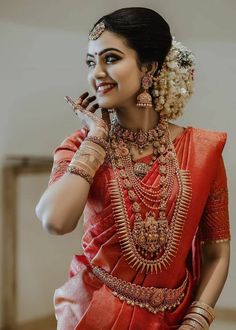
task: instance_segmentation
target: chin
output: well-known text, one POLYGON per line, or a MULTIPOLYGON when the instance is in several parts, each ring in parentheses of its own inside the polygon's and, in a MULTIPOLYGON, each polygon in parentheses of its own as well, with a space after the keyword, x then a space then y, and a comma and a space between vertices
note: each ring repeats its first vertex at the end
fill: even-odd
POLYGON ((100 108, 111 109, 115 107, 116 107, 116 103, 112 102, 113 101, 103 100, 98 100, 98 103, 100 108))

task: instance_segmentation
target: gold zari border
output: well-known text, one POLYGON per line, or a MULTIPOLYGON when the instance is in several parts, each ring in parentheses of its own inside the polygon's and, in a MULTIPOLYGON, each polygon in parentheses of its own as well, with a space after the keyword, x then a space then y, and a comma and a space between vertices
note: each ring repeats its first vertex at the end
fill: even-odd
POLYGON ((232 239, 228 238, 227 239, 223 239, 213 240, 209 240, 201 241, 201 244, 211 244, 218 243, 216 244, 221 243, 228 242, 232 239))

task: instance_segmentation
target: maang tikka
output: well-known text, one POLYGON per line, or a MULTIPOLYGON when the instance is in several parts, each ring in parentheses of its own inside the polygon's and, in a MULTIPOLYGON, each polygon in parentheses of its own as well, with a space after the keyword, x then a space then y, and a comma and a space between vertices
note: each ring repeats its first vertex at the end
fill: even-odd
POLYGON ((141 108, 152 107, 152 96, 149 94, 148 89, 152 86, 153 82, 153 77, 151 74, 147 73, 147 75, 146 73, 142 79, 142 87, 144 90, 145 91, 138 95, 137 100, 137 106, 141 108))
POLYGON ((104 32, 106 27, 103 21, 102 21, 99 23, 90 31, 89 36, 89 40, 94 40, 98 39, 103 32, 104 32))

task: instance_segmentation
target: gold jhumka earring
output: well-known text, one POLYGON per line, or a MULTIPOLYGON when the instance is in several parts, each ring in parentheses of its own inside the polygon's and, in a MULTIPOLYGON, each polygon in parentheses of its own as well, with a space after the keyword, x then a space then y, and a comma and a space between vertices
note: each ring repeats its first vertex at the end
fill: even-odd
POLYGON ((148 89, 152 86, 153 82, 153 77, 152 75, 148 73, 147 75, 146 73, 142 79, 142 87, 144 90, 145 91, 138 95, 137 100, 137 106, 141 108, 152 107, 152 96, 149 94, 148 89))

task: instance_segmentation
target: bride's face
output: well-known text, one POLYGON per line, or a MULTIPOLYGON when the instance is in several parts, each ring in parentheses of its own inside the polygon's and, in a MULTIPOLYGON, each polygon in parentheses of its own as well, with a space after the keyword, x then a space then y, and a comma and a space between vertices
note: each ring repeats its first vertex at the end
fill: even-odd
POLYGON ((96 95, 99 106, 105 108, 117 108, 132 105, 136 103, 136 98, 141 86, 141 81, 143 74, 138 64, 136 51, 127 46, 124 39, 109 31, 104 31, 98 39, 89 41, 88 48, 87 60, 86 62, 88 66, 88 81, 96 95))

